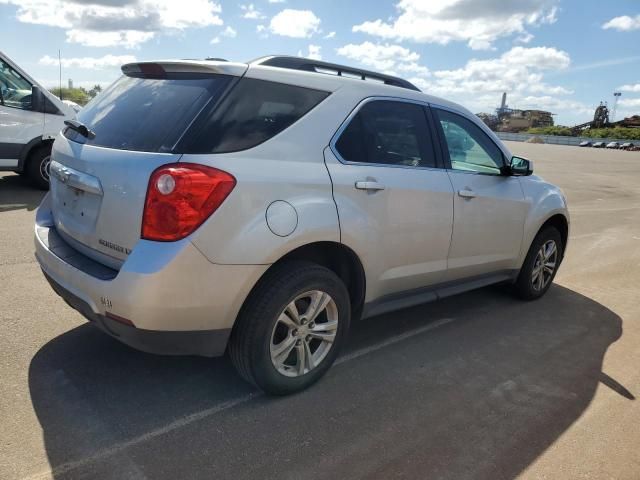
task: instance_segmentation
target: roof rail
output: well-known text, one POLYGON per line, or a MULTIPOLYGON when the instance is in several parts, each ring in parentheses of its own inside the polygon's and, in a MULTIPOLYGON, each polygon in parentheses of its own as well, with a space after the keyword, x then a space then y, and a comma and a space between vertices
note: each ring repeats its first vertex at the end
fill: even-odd
POLYGON ((312 72, 334 74, 338 76, 356 76, 363 80, 369 79, 379 81, 389 85, 420 91, 417 87, 407 80, 397 77, 380 73, 347 66, 301 57, 288 56, 268 56, 255 59, 248 63, 253 64, 312 72))

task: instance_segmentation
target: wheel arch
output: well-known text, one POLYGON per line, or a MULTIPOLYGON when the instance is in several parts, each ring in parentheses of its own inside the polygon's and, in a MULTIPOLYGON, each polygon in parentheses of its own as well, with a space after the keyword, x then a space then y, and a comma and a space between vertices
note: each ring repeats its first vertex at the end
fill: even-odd
POLYGON ((26 144, 23 148, 20 154, 18 166, 18 170, 21 172, 25 171, 28 162, 31 154, 37 149, 43 146, 47 146, 51 147, 55 139, 45 139, 41 136, 40 136, 33 139, 26 144))
POLYGON ((567 246, 569 230, 569 225, 568 220, 564 214, 557 213, 546 220, 541 226, 536 234, 538 233, 548 226, 552 226, 556 228, 560 233, 562 241, 562 245, 563 257, 567 246))
POLYGON ((301 260, 309 261, 325 267, 334 272, 345 284, 349 293, 351 304, 352 318, 358 318, 362 312, 366 289, 366 280, 363 265, 357 254, 353 250, 341 243, 332 241, 318 241, 295 248, 281 257, 266 270, 247 296, 243 305, 267 275, 275 268, 286 262, 301 260))

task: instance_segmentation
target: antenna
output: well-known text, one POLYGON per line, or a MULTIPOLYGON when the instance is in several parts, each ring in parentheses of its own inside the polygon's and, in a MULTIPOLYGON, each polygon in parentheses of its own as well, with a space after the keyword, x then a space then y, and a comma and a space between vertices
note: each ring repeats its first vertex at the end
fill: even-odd
POLYGON ((59 64, 59 92, 60 100, 63 100, 62 87, 62 71, 61 56, 60 49, 58 50, 59 64))
POLYGON ((614 97, 614 102, 612 110, 611 119, 612 124, 615 120, 617 107, 618 101, 620 97, 623 94, 620 92, 615 92, 613 93, 614 97))

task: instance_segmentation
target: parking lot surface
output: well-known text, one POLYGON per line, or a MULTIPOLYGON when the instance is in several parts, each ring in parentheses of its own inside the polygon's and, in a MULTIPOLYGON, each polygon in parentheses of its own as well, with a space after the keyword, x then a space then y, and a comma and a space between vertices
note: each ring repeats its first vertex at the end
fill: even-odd
POLYGON ((512 152, 534 160, 536 173, 561 186, 568 196, 572 223, 567 256, 554 285, 543 299, 527 304, 514 299, 502 288, 494 287, 355 323, 347 349, 325 378, 309 390, 287 398, 267 398, 239 379, 227 359, 160 357, 134 351, 97 331, 52 292, 32 256, 32 222, 41 194, 15 174, 0 174, 0 478, 173 479, 268 479, 422 478, 427 479, 591 478, 640 479, 640 276, 640 153, 583 149, 573 147, 511 143, 512 152))

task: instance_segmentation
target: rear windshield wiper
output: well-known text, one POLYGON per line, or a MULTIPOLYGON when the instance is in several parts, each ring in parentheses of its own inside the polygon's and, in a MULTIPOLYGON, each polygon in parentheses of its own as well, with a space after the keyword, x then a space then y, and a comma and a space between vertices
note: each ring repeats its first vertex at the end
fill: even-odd
POLYGON ((91 139, 95 138, 96 134, 86 126, 80 122, 73 120, 65 120, 64 123, 66 126, 75 131, 86 138, 91 139))

